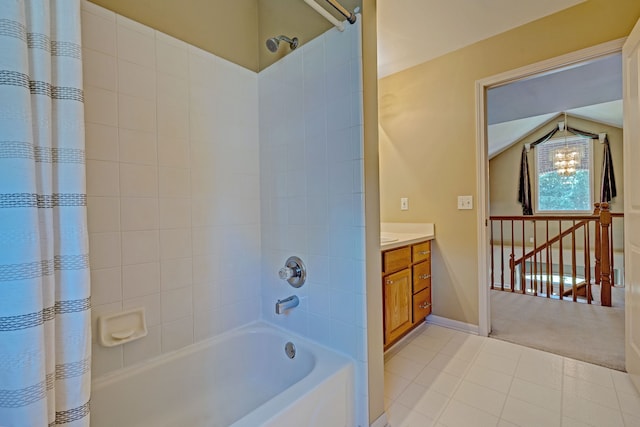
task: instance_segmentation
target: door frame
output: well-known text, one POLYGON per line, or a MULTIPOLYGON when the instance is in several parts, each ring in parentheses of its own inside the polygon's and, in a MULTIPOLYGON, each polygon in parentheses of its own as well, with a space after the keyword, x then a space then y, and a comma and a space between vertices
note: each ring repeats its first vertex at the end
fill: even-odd
POLYGON ((489 209, 489 172, 488 145, 486 130, 487 123, 486 116, 486 91, 490 88, 546 74, 605 56, 621 52, 625 37, 580 50, 505 72, 476 81, 475 88, 476 110, 476 143, 477 189, 477 205, 478 279, 479 323, 478 334, 487 337, 491 330, 490 286, 488 286, 490 279, 490 262, 489 251, 490 237, 488 231, 489 209))

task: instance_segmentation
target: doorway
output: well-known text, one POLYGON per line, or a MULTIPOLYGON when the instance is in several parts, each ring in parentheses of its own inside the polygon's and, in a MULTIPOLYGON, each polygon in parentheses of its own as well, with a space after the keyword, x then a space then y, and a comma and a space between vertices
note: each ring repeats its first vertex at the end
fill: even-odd
MULTIPOLYGON (((496 112, 491 109, 489 91, 499 87, 499 91, 510 85, 518 86, 524 86, 541 76, 544 78, 553 75, 557 75, 558 71, 575 69, 582 64, 595 62, 603 58, 620 53, 624 40, 617 40, 521 68, 484 79, 476 83, 477 117, 477 132, 478 202, 478 263, 479 277, 485 279, 479 281, 479 332, 483 335, 490 335, 492 328, 491 305, 491 292, 488 285, 491 281, 491 255, 492 251, 489 224, 489 219, 491 214, 490 203, 490 187, 489 160, 491 155, 495 155, 496 147, 490 147, 488 127, 495 121, 496 112)), ((533 105, 533 110, 541 106, 533 105)), ((514 191, 514 199, 517 188, 516 184, 514 191)), ((541 123, 549 118, 543 118, 541 123)), ((531 104, 536 104, 535 99, 531 104)), ((503 150, 504 146, 497 149, 503 150)))

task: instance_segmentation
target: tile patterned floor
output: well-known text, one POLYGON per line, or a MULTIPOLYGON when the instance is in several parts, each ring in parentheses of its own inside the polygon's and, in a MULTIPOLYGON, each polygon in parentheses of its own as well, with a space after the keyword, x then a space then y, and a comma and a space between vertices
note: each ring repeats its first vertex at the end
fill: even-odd
POLYGON ((490 338, 476 336, 433 325, 421 326, 404 341, 385 354, 385 406, 390 427, 436 427, 516 426, 548 427, 555 426, 640 427, 640 396, 625 373, 490 338))

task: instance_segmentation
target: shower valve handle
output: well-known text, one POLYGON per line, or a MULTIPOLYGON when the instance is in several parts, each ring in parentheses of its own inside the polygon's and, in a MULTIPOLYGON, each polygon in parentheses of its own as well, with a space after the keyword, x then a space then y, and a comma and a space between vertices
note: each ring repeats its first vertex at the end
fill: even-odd
POLYGON ((284 267, 279 270, 279 275, 280 279, 285 280, 287 280, 293 277, 298 276, 299 276, 299 270, 297 275, 292 268, 286 267, 284 267))
POLYGON ((287 259, 284 267, 279 270, 278 274, 280 279, 285 280, 293 287, 297 288, 303 285, 305 281, 306 277, 306 269, 304 264, 300 258, 294 256, 287 259))

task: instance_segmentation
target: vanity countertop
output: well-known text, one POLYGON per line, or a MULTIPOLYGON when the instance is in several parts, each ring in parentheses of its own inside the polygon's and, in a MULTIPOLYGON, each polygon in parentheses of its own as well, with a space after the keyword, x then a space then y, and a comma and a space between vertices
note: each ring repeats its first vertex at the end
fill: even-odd
POLYGON ((433 223, 381 223, 381 250, 383 251, 400 247, 427 240, 431 240, 435 238, 435 228, 433 223))

